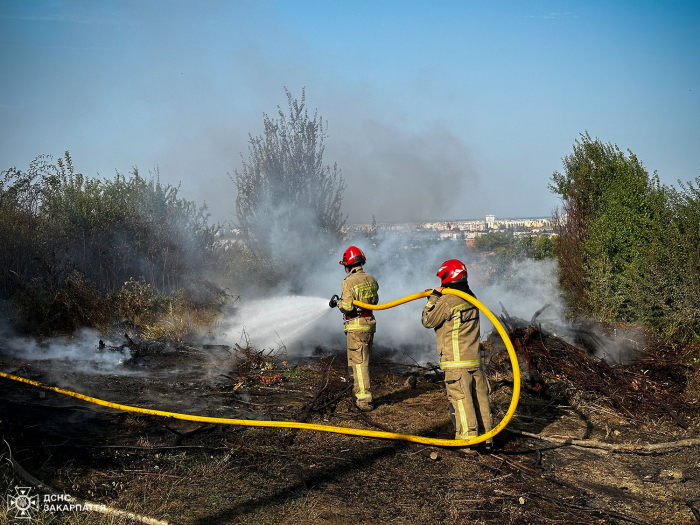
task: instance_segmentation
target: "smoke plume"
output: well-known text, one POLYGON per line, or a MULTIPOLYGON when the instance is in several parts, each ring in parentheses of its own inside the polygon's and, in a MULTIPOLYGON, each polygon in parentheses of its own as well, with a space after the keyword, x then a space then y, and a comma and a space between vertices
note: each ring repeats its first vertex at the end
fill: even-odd
MULTIPOLYGON (((611 362, 627 362, 634 359, 635 351, 643 348, 644 340, 640 333, 619 330, 608 332, 594 322, 579 327, 567 320, 567 310, 558 283, 558 267, 556 259, 538 261, 528 260, 513 263, 508 280, 492 282, 489 263, 458 241, 426 242, 410 231, 379 230, 375 246, 369 239, 357 238, 346 243, 359 246, 368 257, 364 269, 378 280, 380 304, 441 285, 435 273, 444 260, 455 258, 464 261, 468 268, 470 286, 479 300, 497 316, 502 314, 501 303, 510 316, 530 321, 537 310, 549 305, 535 321, 545 330, 588 352, 611 362)), ((337 251, 310 265, 299 295, 289 295, 288 289, 283 286, 272 293, 269 299, 244 303, 233 318, 225 323, 228 341, 239 341, 244 329, 255 347, 276 349, 284 345, 290 355, 307 355, 317 346, 339 349, 346 348, 340 311, 328 308, 327 303, 332 294, 340 294, 341 282, 345 276, 344 269, 338 263, 346 246, 342 245, 337 251)), ((420 314, 426 300, 420 299, 394 308, 375 312, 377 330, 374 341, 375 348, 405 355, 421 363, 437 361, 434 331, 423 328, 420 314)), ((483 313, 480 320, 483 340, 494 327, 483 313)))
POLYGON ((122 365, 132 357, 128 348, 119 346, 120 342, 112 341, 104 335, 95 330, 85 328, 80 330, 71 337, 50 338, 40 342, 31 337, 22 337, 14 335, 6 324, 0 328, 0 354, 23 360, 44 362, 53 370, 59 372, 77 372, 99 374, 120 374, 129 375, 137 373, 122 365), (105 344, 106 349, 99 349, 98 345, 101 338, 105 344), (120 350, 112 350, 108 347, 118 347, 120 350))

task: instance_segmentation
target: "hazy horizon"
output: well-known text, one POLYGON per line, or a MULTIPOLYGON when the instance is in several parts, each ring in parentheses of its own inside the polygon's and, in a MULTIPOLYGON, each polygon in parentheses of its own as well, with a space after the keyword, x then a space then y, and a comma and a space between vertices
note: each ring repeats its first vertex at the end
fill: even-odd
POLYGON ((564 1, 427 4, 355 2, 344 5, 311 1, 287 2, 265 1, 103 1, 0 1, 0 63, 5 78, 0 89, 0 170, 15 166, 24 170, 37 155, 48 154, 56 158, 70 150, 77 173, 109 177, 137 166, 144 176, 158 167, 162 183, 182 184, 181 196, 209 205, 214 222, 235 219, 235 187, 229 177, 247 155, 247 136, 263 133, 262 114, 276 115, 277 105, 286 108, 285 85, 297 99, 305 86, 309 112, 317 110, 328 124, 324 162, 337 164, 348 184, 342 205, 350 223, 389 222, 439 221, 451 217, 547 217, 559 202, 546 186, 581 132, 632 150, 666 184, 694 180, 700 173, 700 9, 699 3, 564 1))

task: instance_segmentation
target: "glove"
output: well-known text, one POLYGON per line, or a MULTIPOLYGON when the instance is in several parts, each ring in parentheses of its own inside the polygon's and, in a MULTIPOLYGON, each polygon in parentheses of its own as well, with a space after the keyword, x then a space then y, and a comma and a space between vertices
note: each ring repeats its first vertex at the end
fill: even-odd
POLYGON ((338 300, 340 299, 338 295, 333 295, 330 300, 329 303, 329 307, 332 308, 336 308, 338 304, 338 300))

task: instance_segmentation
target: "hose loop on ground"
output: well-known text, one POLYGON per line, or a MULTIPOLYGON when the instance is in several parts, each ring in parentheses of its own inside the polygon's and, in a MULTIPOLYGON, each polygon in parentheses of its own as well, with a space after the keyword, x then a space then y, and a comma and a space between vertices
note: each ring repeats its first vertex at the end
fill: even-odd
MULTIPOLYGON (((489 432, 477 437, 467 440, 442 439, 390 432, 286 421, 268 421, 224 418, 191 415, 124 405, 87 396, 79 393, 1 372, 0 376, 9 379, 66 395, 94 404, 128 412, 196 422, 245 426, 302 429, 374 438, 400 440, 428 445, 451 447, 462 447, 479 443, 493 437, 505 427, 513 416, 518 402, 520 390, 520 377, 516 353, 510 339, 498 320, 486 307, 475 298, 460 291, 445 288, 442 293, 457 295, 474 305, 488 317, 501 335, 508 351, 513 369, 513 393, 509 409, 500 423, 489 432)), ((381 310, 389 308, 430 295, 430 290, 411 295, 392 302, 379 305, 371 305, 355 301, 356 305, 366 309, 381 310)))
MULTIPOLYGON (((484 442, 499 433, 510 421, 516 410, 520 393, 520 372, 516 353, 507 333, 499 321, 489 309, 474 297, 461 291, 444 287, 441 293, 455 295, 472 304, 485 314, 497 330, 507 348, 513 372, 513 391, 510 405, 504 417, 492 430, 482 435, 466 440, 439 440, 452 442, 453 444, 440 443, 443 446, 467 446, 484 442)), ((410 295, 392 302, 376 305, 356 301, 352 303, 362 308, 373 310, 381 310, 390 308, 421 298, 430 296, 433 290, 426 291, 410 295)))

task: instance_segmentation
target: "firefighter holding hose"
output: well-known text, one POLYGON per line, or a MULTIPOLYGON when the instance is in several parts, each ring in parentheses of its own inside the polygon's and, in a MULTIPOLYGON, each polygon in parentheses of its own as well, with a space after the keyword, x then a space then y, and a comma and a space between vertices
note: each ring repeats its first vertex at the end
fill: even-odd
MULTIPOLYGON (((422 323, 424 327, 434 329, 436 333, 440 365, 445 374, 446 389, 450 405, 450 416, 455 427, 455 439, 469 439, 478 435, 480 426, 485 434, 492 429, 492 418, 488 396, 488 384, 482 365, 479 347, 480 339, 480 328, 479 309, 456 295, 442 294, 443 288, 451 288, 475 296, 468 284, 466 267, 460 260, 452 259, 447 261, 439 268, 437 275, 441 281, 442 286, 433 290, 422 312, 422 323)), ((492 440, 488 440, 483 444, 488 451, 494 447, 492 440)))
POLYGON ((369 362, 374 334, 376 330, 376 321, 372 310, 362 309, 352 304, 356 300, 374 305, 378 304, 378 284, 375 278, 364 272, 363 267, 366 261, 364 253, 358 248, 351 245, 344 253, 340 264, 344 266, 347 274, 342 283, 342 292, 341 297, 334 295, 329 303, 330 308, 338 307, 344 316, 344 331, 347 337, 348 371, 354 382, 353 392, 356 404, 362 411, 370 411, 374 409, 369 373, 369 362))

